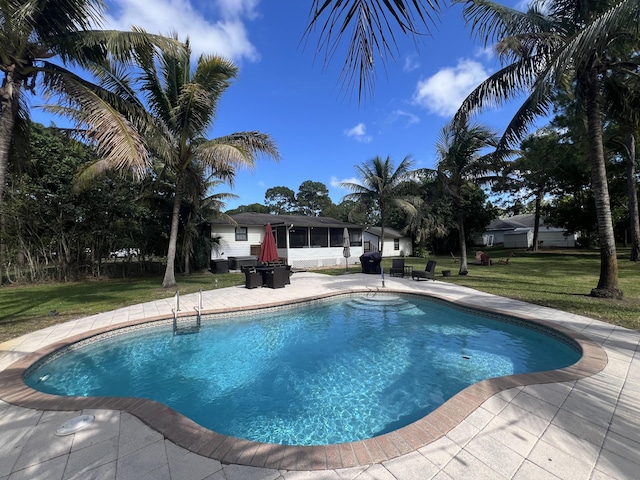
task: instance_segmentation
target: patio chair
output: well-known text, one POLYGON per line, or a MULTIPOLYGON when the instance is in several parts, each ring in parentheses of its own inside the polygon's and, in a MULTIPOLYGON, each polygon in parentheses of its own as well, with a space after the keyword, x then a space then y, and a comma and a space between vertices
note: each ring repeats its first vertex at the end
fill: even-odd
POLYGON ((262 274, 254 269, 250 268, 242 268, 245 275, 245 288, 251 289, 253 288, 262 287, 263 283, 263 279, 262 274))
POLYGON ((489 255, 485 254, 482 254, 481 257, 481 265, 484 266, 488 266, 492 265, 492 260, 491 260, 489 255))
POLYGON ((270 271, 265 272, 265 283, 267 287, 272 288, 284 288, 287 282, 288 274, 288 270, 284 267, 275 267, 270 271))
POLYGON ((389 272, 390 276, 399 276, 403 277, 404 275, 404 264, 405 262, 403 258, 401 259, 393 259, 392 262, 392 267, 391 267, 389 272))
POLYGON ((435 275, 436 261, 430 259, 427 263, 424 271, 418 270, 412 270, 412 278, 415 280, 425 279, 426 280, 431 279, 435 281, 435 275))
POLYGON ((458 263, 460 262, 460 258, 456 257, 453 253, 454 252, 451 252, 451 256, 454 263, 458 263))

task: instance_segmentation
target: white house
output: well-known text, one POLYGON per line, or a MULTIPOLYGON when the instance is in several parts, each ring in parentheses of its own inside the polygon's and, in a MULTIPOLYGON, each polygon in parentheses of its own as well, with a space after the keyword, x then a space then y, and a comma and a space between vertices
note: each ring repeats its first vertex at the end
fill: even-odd
MULTIPOLYGON (((412 238, 403 235, 396 230, 385 227, 385 237, 382 252, 384 257, 411 256, 413 247, 412 238)), ((366 251, 378 250, 378 245, 380 245, 381 227, 366 227, 363 233, 364 247, 366 251)))
POLYGON ((271 224, 280 258, 294 268, 311 268, 327 266, 335 266, 360 263, 359 258, 363 253, 363 230, 361 226, 347 223, 328 217, 312 217, 296 215, 274 215, 247 212, 230 216, 236 224, 223 219, 216 219, 210 222, 212 238, 220 237, 218 251, 212 251, 211 260, 228 259, 232 261, 239 257, 258 257, 267 224, 271 224), (350 241, 350 256, 346 261, 343 255, 343 236, 345 226, 348 230, 350 241))
MULTIPOLYGON (((534 223, 535 219, 533 214, 523 214, 506 218, 493 220, 477 242, 484 246, 490 246, 502 244, 505 248, 531 248, 533 244, 533 237, 534 223)), ((565 229, 544 224, 544 218, 541 218, 538 234, 538 240, 543 248, 551 247, 555 248, 560 247, 575 247, 576 244, 577 234, 568 232, 565 229)))

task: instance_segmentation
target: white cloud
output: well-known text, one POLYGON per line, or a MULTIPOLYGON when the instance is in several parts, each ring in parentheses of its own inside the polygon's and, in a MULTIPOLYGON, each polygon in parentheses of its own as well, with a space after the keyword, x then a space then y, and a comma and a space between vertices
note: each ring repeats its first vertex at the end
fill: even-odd
POLYGON ((403 71, 406 72, 411 72, 419 68, 420 68, 421 65, 419 61, 419 55, 415 54, 410 54, 405 57, 403 67, 403 71))
POLYGON ((143 28, 150 33, 168 35, 176 31, 182 41, 189 37, 192 50, 195 57, 203 53, 216 54, 230 59, 237 63, 242 60, 259 61, 259 54, 249 38, 245 22, 254 18, 257 14, 257 7, 259 0, 215 0, 214 8, 219 12, 219 18, 212 20, 205 18, 200 7, 194 8, 193 0, 156 0, 151 3, 147 0, 112 0, 105 28, 121 30, 130 30, 133 25, 143 28))
POLYGON ((397 121, 403 121, 406 128, 407 127, 416 124, 420 123, 420 118, 414 114, 401 110, 394 110, 389 117, 388 122, 393 123, 397 121))
POLYGON ((496 56, 494 49, 491 45, 490 47, 485 47, 476 49, 475 57, 488 60, 493 60, 496 56))
POLYGON ((461 59, 455 67, 443 68, 434 75, 418 83, 413 99, 415 103, 440 116, 447 117, 455 113, 468 94, 483 81, 488 77, 488 73, 481 63, 468 59, 461 59))
POLYGON ((370 143, 373 139, 371 135, 367 135, 366 131, 366 127, 364 123, 360 123, 355 126, 349 129, 344 130, 344 134, 348 137, 355 139, 357 141, 364 143, 370 143))
POLYGON ((360 180, 358 178, 354 177, 349 178, 339 179, 335 176, 332 176, 330 180, 330 186, 331 186, 335 188, 345 188, 340 184, 344 183, 348 183, 361 184, 360 180))

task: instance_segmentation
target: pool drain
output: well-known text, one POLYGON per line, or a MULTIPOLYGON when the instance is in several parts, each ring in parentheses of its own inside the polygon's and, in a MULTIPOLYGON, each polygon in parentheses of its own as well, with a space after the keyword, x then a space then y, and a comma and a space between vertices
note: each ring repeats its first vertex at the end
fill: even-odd
POLYGON ((64 423, 56 430, 55 434, 58 436, 63 436, 72 434, 77 432, 83 429, 92 423, 95 419, 94 415, 82 415, 73 418, 64 423))

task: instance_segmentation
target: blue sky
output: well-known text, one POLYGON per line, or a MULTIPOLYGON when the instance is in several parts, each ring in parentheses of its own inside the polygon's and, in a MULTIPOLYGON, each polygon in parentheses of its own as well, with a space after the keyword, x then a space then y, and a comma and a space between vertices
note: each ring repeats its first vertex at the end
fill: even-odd
MULTIPOLYGON (((264 201, 264 193, 270 187, 287 186, 296 192, 304 180, 320 181, 327 186, 335 204, 349 191, 340 188, 340 181, 355 181, 355 166, 376 156, 389 157, 397 164, 406 156, 411 156, 416 167, 433 167, 435 163, 435 145, 440 131, 469 91, 498 67, 495 57, 472 38, 462 19, 460 6, 446 9, 432 31, 433 35, 416 42, 401 37, 395 62, 378 63, 373 94, 365 103, 358 103, 356 94, 343 88, 339 80, 344 58, 338 55, 326 66, 322 54, 316 54, 317 35, 303 42, 311 0, 153 0, 108 0, 108 23, 104 27, 128 30, 135 24, 152 33, 167 34, 176 31, 182 40, 189 36, 195 56, 202 52, 219 54, 233 60, 240 68, 239 76, 222 98, 215 123, 210 133, 211 138, 239 131, 255 130, 270 134, 276 141, 282 156, 279 163, 261 159, 253 172, 239 171, 233 188, 220 189, 240 196, 227 202, 227 208, 264 201)), ((484 113, 477 119, 501 132, 516 108, 512 106, 484 113)), ((34 111, 34 120, 46 122, 34 111)))

